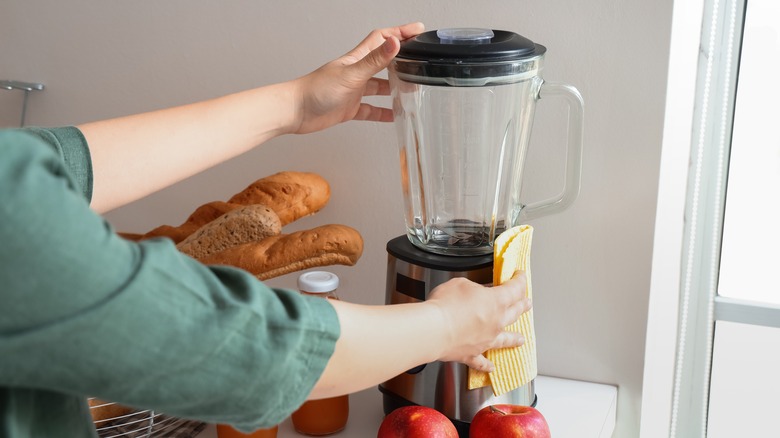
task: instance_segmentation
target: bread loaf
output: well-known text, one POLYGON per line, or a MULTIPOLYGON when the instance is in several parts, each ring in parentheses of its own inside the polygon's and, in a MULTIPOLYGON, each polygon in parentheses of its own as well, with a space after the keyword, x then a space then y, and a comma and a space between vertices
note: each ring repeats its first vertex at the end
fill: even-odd
POLYGON ((134 241, 138 241, 143 239, 144 235, 142 234, 137 233, 121 232, 117 232, 118 235, 123 238, 127 240, 134 241))
POLYGON ((126 415, 134 411, 133 409, 116 403, 106 401, 96 398, 91 398, 87 401, 90 407, 90 412, 93 420, 99 428, 101 423, 126 415))
POLYGON ((350 266, 354 265, 363 253, 363 239, 357 231, 347 226, 331 224, 293 233, 267 237, 261 240, 232 247, 218 253, 199 259, 203 263, 208 264, 229 265, 243 269, 253 274, 262 281, 289 273, 316 267, 338 264, 350 266))
POLYGON ((177 246, 180 251, 193 257, 199 259, 237 245, 260 240, 267 237, 281 234, 281 223, 275 212, 266 206, 257 204, 257 205, 242 206, 228 212, 205 225, 181 241, 177 246))
POLYGON ((199 206, 189 217, 184 223, 178 226, 163 225, 158 227, 143 235, 142 239, 146 239, 154 237, 167 237, 178 243, 199 229, 213 220, 234 209, 241 207, 241 205, 235 204, 230 204, 220 201, 214 201, 199 206))
POLYGON ((298 219, 315 213, 325 206, 330 197, 330 187, 325 179, 314 173, 291 172, 287 171, 275 174, 257 181, 229 199, 228 203, 244 205, 261 204, 268 206, 278 215, 283 226, 288 224, 298 219))
POLYGON ((145 234, 142 238, 163 237, 171 238, 176 244, 180 242, 203 226, 230 211, 243 206, 257 204, 265 205, 277 214, 282 226, 292 222, 302 217, 314 214, 326 205, 330 196, 330 188, 326 180, 314 173, 294 172, 288 171, 278 173, 258 180, 230 198, 227 202, 215 201, 202 205, 193 212, 184 223, 176 227, 167 225, 160 226, 145 234))

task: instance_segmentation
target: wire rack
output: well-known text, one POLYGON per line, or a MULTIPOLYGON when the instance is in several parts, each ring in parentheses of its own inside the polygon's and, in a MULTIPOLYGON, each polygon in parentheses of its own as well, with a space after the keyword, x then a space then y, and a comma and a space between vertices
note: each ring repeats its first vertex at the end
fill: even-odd
POLYGON ((24 92, 23 103, 21 115, 20 127, 24 127, 25 122, 29 93, 35 91, 42 91, 44 88, 44 84, 29 82, 1 79, 0 82, 0 90, 19 90, 24 92))
MULTIPOLYGON (((190 438, 197 436, 207 426, 202 422, 172 417, 152 410, 133 410, 126 414, 94 421, 97 433, 100 438, 190 438)), ((92 410, 116 405, 112 402, 103 402, 90 406, 92 410)))

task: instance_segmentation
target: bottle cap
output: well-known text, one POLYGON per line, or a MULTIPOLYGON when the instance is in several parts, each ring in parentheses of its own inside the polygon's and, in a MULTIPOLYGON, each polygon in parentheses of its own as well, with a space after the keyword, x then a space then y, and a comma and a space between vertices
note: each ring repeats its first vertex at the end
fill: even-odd
POLYGON ((312 293, 323 293, 333 291, 337 289, 339 285, 339 279, 337 275, 333 273, 325 271, 310 271, 300 275, 297 282, 299 290, 312 293))

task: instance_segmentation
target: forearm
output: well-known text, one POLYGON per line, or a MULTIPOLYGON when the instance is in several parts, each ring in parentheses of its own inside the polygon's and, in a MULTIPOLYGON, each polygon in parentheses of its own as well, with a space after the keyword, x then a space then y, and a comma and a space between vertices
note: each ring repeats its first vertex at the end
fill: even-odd
POLYGON ((383 306, 363 306, 341 302, 333 302, 341 328, 341 333, 332 356, 309 398, 319 398, 358 391, 389 379, 415 366, 437 360, 461 362, 477 370, 491 372, 495 366, 481 354, 493 348, 508 348, 520 346, 524 341, 520 333, 504 330, 531 307, 526 291, 525 275, 519 272, 509 281, 494 287, 486 287, 462 278, 451 279, 434 289, 426 301, 420 303, 383 306))
POLYGON ((101 213, 145 196, 226 160, 241 154, 271 138, 286 133, 307 133, 317 131, 350 120, 393 121, 390 108, 380 108, 361 102, 364 96, 390 94, 387 80, 373 77, 385 68, 398 52, 401 41, 423 31, 422 23, 411 23, 406 25, 374 31, 350 52, 304 77, 283 83, 255 89, 199 103, 79 126, 86 138, 92 154, 94 181, 92 207, 101 213))
POLYGON ((94 178, 93 208, 101 213, 143 197, 247 151, 271 138, 291 131, 295 117, 295 101, 292 81, 246 91, 194 104, 86 124, 79 126, 87 140, 92 157, 94 178))
POLYGON ((313 399, 354 392, 376 385, 420 364, 431 362, 441 357, 449 341, 442 315, 437 306, 426 304, 401 304, 389 306, 363 306, 342 302, 334 302, 341 326, 341 334, 332 357, 309 397, 313 399))

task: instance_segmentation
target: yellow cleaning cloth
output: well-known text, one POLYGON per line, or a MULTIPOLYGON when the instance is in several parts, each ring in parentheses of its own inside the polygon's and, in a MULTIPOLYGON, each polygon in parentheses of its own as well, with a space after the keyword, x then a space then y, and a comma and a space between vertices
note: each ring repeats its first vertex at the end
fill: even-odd
MULTIPOLYGON (((495 396, 500 395, 520 387, 534 379, 537 374, 537 366, 533 317, 533 308, 525 313, 515 322, 506 328, 508 330, 522 333, 525 338, 525 343, 520 347, 496 349, 487 351, 485 355, 495 366, 495 370, 490 374, 469 368, 469 389, 473 389, 491 385, 495 396)), ((521 225, 505 231, 497 238, 494 247, 494 255, 493 282, 495 286, 508 281, 517 270, 525 271, 527 282, 527 297, 532 298, 530 266, 530 253, 533 229, 530 225, 521 225)))

